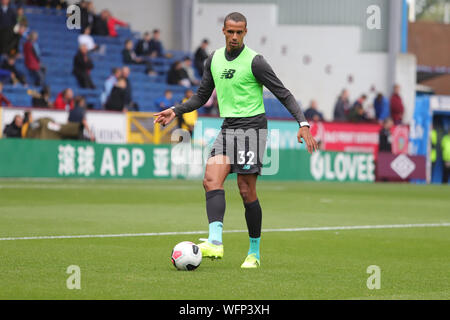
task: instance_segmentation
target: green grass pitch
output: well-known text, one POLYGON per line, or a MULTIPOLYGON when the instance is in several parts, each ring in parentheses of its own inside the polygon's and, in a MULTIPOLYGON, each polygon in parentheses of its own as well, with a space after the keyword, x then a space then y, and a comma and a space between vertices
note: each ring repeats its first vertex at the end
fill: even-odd
MULTIPOLYGON (((199 268, 192 272, 177 271, 170 263, 170 251, 176 243, 186 240, 198 242, 198 238, 206 236, 207 224, 203 189, 200 181, 168 180, 134 181, 25 180, 5 179, 0 182, 0 299, 450 299, 450 226, 389 228, 346 230, 263 231, 261 243, 261 268, 257 270, 241 270, 240 265, 247 254, 248 244, 243 208, 234 177, 225 183, 227 206, 223 230, 244 230, 240 232, 224 233, 225 257, 219 261, 203 260, 199 268), (9 240, 4 238, 48 236, 152 233, 205 231, 205 234, 154 235, 95 238, 9 240), (78 265, 81 272, 81 289, 69 290, 65 284, 69 276, 66 272, 69 265, 78 265), (370 275, 366 272, 369 265, 380 266, 380 289, 369 290, 366 284, 370 275)), ((308 228, 324 227, 429 224, 450 223, 450 191, 449 187, 399 184, 305 183, 259 181, 258 194, 263 210, 263 229, 308 228)))

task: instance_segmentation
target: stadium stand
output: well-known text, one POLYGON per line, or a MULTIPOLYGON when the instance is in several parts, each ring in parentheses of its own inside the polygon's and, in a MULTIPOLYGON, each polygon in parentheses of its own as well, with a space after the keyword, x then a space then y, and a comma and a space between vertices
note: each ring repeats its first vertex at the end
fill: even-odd
MULTIPOLYGON (((66 26, 66 11, 58 9, 32 6, 24 6, 24 11, 28 21, 30 30, 38 31, 39 37, 38 41, 41 52, 42 63, 46 68, 46 84, 51 88, 51 101, 55 100, 57 94, 67 88, 72 88, 74 94, 84 96, 88 104, 95 109, 102 109, 100 98, 104 83, 113 68, 123 66, 121 51, 126 40, 131 39, 135 42, 141 38, 141 34, 126 27, 117 28, 118 37, 99 36, 94 34, 95 43, 106 47, 106 55, 90 54, 94 64, 91 76, 96 89, 81 89, 72 73, 73 63, 73 58, 78 48, 78 42, 79 30, 69 30, 66 26)), ((192 54, 180 51, 168 50, 171 56, 170 58, 152 58, 152 65, 158 76, 148 76, 145 72, 145 65, 129 65, 131 72, 130 79, 133 90, 133 99, 139 106, 139 111, 158 112, 154 100, 163 95, 166 89, 172 90, 175 101, 181 101, 186 87, 166 84, 167 73, 174 62, 192 54)), ((5 84, 4 93, 14 106, 30 107, 32 98, 26 91, 30 90, 40 91, 40 88, 5 84)), ((275 97, 265 97, 267 116, 274 118, 292 118, 289 113, 275 97)), ((17 60, 17 68, 25 74, 29 84, 33 84, 25 67, 23 55, 20 55, 17 60)), ((19 47, 22 54, 24 40, 22 39, 19 47)), ((199 108, 199 114, 204 114, 203 108, 199 108)), ((194 92, 197 87, 193 87, 194 92)))

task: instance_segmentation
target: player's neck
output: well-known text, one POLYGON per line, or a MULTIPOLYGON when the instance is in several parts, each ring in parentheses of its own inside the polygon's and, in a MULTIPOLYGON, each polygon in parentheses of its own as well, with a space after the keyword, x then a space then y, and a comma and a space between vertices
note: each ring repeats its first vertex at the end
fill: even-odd
POLYGON ((228 60, 232 60, 236 58, 242 52, 245 47, 245 46, 243 43, 241 47, 236 49, 232 49, 228 47, 226 49, 225 55, 227 59, 228 60))

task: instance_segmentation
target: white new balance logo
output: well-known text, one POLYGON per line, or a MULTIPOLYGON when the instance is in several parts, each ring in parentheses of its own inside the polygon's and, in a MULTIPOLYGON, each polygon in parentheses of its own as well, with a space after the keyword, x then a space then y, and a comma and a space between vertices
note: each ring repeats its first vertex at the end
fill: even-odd
POLYGON ((406 155, 402 154, 395 159, 395 160, 391 162, 391 166, 392 170, 398 174, 402 179, 405 179, 415 170, 416 166, 414 162, 409 159, 406 155))

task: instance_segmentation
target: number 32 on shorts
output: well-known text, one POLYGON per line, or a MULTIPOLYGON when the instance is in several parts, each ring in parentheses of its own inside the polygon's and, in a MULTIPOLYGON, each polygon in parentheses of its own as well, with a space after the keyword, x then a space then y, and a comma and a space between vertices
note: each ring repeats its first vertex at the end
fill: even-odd
POLYGON ((245 151, 238 151, 239 157, 238 164, 245 164, 253 165, 255 164, 253 161, 255 155, 253 151, 249 151, 245 154, 245 151), (248 161, 246 164, 245 162, 245 155, 248 157, 248 161))

